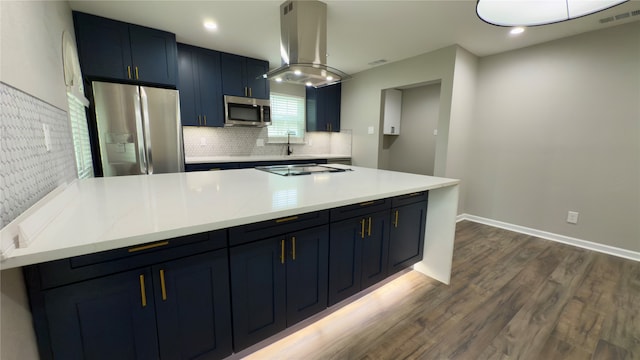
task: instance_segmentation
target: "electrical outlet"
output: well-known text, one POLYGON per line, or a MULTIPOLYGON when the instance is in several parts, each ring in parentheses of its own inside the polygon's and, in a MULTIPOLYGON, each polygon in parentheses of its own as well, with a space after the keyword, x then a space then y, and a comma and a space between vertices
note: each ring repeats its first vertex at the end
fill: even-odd
POLYGON ((374 128, 373 126, 369 126, 368 129, 368 134, 374 134, 374 128))
POLYGON ((577 212, 572 211, 568 211, 567 220, 565 220, 569 223, 573 224, 577 224, 578 222, 579 213, 577 212))
POLYGON ((436 136, 438 135, 438 130, 436 129, 433 130, 433 135, 436 136))
POLYGON ((51 144, 50 133, 49 128, 47 124, 43 123, 42 125, 44 136, 44 140, 46 151, 49 152, 51 151, 51 144))

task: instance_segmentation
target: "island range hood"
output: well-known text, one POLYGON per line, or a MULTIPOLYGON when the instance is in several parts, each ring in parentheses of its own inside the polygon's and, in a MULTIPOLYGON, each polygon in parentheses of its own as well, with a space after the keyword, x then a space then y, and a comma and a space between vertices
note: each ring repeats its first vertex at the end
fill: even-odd
POLYGON ((282 60, 281 67, 265 74, 265 78, 278 82, 284 82, 300 84, 317 88, 337 83, 349 78, 347 74, 326 65, 326 32, 327 8, 325 3, 315 0, 289 0, 280 5, 281 35, 280 49, 282 60))

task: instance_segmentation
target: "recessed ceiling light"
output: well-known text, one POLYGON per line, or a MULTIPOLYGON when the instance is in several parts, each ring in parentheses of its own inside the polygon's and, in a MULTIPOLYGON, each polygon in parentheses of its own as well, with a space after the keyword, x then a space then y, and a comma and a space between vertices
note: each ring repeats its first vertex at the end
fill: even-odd
POLYGON ((313 85, 311 82, 306 82, 306 84, 305 85, 309 87, 313 85))
POLYGON ((327 75, 326 80, 331 81, 333 80, 333 77, 332 76, 328 76, 327 75))
POLYGON ((205 21, 203 25, 208 30, 216 30, 217 28, 217 24, 215 22, 211 21, 205 21))
POLYGON ((282 78, 278 78, 280 77, 274 79, 276 80, 274 81, 278 82, 282 82, 282 78))
POLYGON ((300 75, 302 74, 301 70, 296 70, 295 69, 294 74, 299 76, 300 75))
POLYGON ((522 34, 525 30, 525 28, 523 27, 515 27, 511 29, 510 32, 511 35, 517 35, 522 34))

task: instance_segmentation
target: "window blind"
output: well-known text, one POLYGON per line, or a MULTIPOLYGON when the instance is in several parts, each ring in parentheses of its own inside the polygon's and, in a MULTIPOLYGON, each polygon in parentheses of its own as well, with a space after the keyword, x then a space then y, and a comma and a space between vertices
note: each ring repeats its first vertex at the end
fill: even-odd
POLYGON ((289 134, 291 143, 301 143, 304 141, 305 123, 305 101, 304 97, 290 95, 271 92, 270 97, 272 123, 268 128, 268 134, 269 142, 287 142, 287 134, 289 134))
POLYGON ((77 98, 73 93, 68 92, 69 115, 71 126, 75 153, 78 178, 87 178, 93 176, 93 171, 91 150, 86 116, 85 107, 82 101, 77 98))

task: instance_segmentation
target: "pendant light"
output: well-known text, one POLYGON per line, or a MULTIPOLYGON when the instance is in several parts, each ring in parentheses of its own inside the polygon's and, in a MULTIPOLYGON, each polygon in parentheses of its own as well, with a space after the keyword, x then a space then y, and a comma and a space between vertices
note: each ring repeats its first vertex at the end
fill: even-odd
POLYGON ((478 17, 489 24, 501 26, 533 26, 549 24, 568 20, 592 14, 612 7, 623 3, 630 0, 478 0, 476 10, 478 17))

